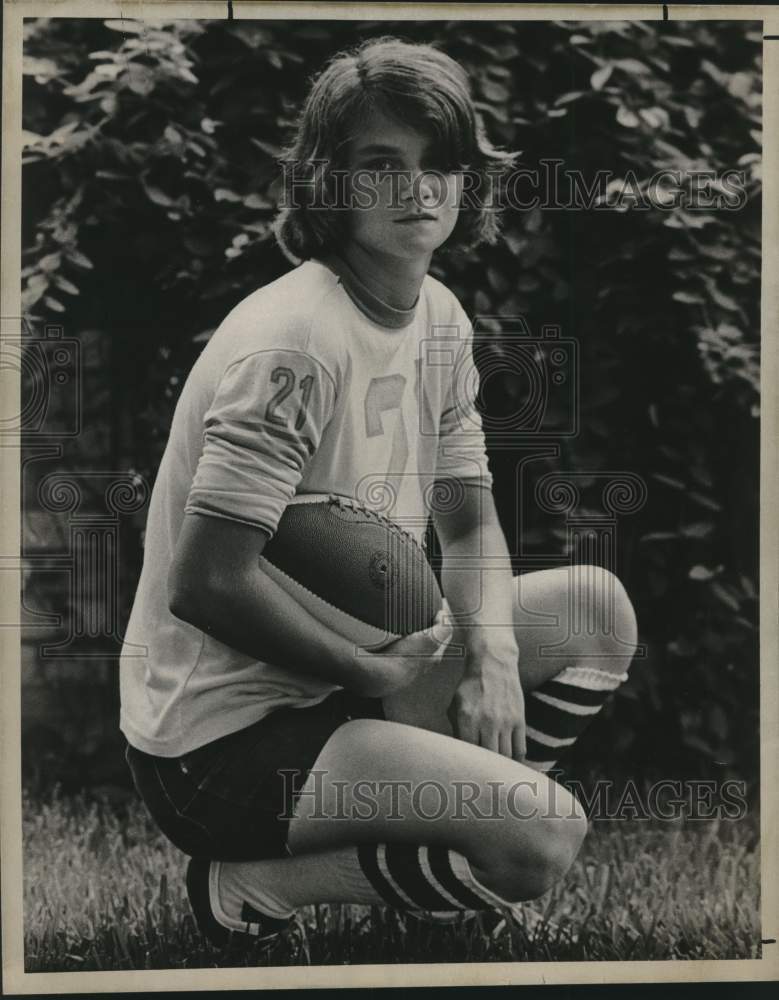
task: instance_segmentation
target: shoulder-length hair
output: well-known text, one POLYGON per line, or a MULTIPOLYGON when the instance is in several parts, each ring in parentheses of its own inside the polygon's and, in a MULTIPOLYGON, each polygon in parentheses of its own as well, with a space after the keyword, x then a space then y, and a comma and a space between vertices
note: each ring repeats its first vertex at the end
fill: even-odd
POLYGON ((340 247, 345 239, 345 214, 330 197, 336 188, 335 171, 344 168, 346 144, 358 133, 360 122, 375 109, 431 137, 439 157, 448 169, 472 171, 455 228, 440 252, 458 252, 498 240, 500 219, 495 193, 519 154, 499 150, 490 143, 471 96, 467 74, 459 63, 435 47, 386 36, 366 41, 353 49, 338 53, 315 79, 298 120, 295 135, 282 157, 284 200, 271 228, 282 250, 294 264, 340 247))

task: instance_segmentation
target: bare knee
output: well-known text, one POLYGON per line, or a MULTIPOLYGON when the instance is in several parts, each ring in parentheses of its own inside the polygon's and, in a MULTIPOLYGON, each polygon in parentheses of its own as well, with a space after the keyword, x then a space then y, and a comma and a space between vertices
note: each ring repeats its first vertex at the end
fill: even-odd
MULTIPOLYGON (((484 871, 484 884, 502 898, 510 902, 533 899, 542 895, 567 874, 577 857, 587 832, 588 825, 585 813, 578 801, 558 785, 557 803, 548 807, 546 814, 532 820, 533 828, 516 826, 516 837, 503 852, 491 859, 484 871)), ((532 821, 519 819, 510 821, 522 825, 532 821)))
POLYGON ((604 653, 600 667, 605 670, 621 674, 628 668, 636 649, 638 637, 637 619, 634 607, 625 587, 617 576, 605 568, 594 566, 577 566, 575 601, 583 620, 579 625, 599 637, 604 653))
POLYGON ((517 872, 516 882, 511 887, 517 900, 525 900, 537 898, 546 892, 568 873, 578 855, 587 832, 587 821, 583 814, 579 816, 567 816, 545 829, 543 838, 537 846, 536 855, 526 871, 521 873, 517 872))
POLYGON ((613 574, 603 570, 610 578, 613 592, 615 633, 621 643, 630 648, 631 654, 635 651, 637 645, 638 629, 636 613, 631 600, 622 582, 613 574))

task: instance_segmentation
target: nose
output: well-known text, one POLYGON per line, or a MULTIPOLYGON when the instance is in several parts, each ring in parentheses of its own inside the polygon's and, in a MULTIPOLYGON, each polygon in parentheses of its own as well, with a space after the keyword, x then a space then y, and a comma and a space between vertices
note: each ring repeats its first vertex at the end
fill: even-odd
POLYGON ((438 203, 440 182, 435 173, 421 168, 417 168, 409 172, 403 193, 404 200, 423 207, 433 207, 438 203))

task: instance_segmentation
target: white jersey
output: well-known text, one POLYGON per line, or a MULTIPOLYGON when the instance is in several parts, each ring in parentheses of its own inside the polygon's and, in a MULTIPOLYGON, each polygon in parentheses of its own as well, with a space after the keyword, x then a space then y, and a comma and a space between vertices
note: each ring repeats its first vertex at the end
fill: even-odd
POLYGON ((425 278, 415 308, 397 311, 372 296, 345 262, 333 256, 325 262, 310 260, 244 299, 222 322, 192 369, 180 397, 150 502, 142 570, 121 658, 121 729, 130 743, 142 751, 172 758, 249 725, 280 706, 314 704, 338 688, 334 685, 246 655, 173 616, 168 608, 167 579, 185 512, 225 518, 257 526, 272 536, 287 504, 305 494, 337 494, 354 499, 388 516, 424 541, 434 481, 453 477, 491 487, 480 418, 474 404, 479 379, 472 360, 470 324, 455 296, 430 275, 425 278))

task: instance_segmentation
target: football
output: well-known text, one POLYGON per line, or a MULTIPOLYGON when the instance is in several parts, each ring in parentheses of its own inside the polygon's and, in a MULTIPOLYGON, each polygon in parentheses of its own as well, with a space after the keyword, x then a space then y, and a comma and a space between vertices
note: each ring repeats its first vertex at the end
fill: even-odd
POLYGON ((364 649, 378 649, 402 636, 431 628, 443 602, 440 587, 423 549, 414 536, 387 517, 362 505, 353 498, 332 494, 298 495, 286 506, 273 537, 267 542, 260 558, 261 569, 288 592, 317 619, 364 649))

